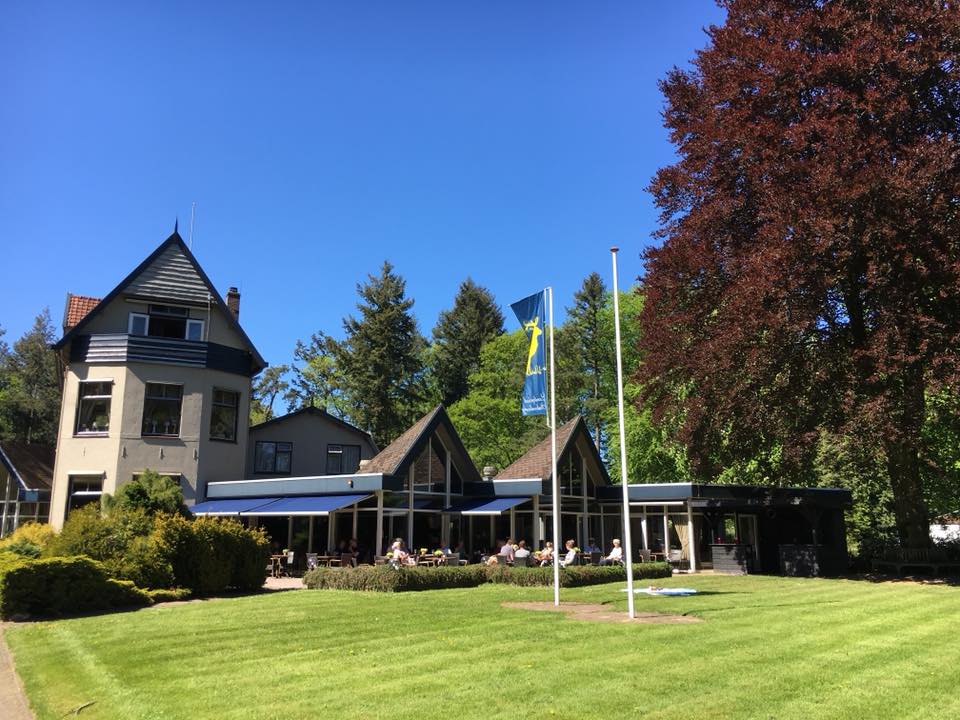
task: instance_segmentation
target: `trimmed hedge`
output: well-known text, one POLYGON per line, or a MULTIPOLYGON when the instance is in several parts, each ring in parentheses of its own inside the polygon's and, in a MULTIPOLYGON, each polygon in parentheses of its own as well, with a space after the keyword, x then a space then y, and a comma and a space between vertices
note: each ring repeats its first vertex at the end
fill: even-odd
POLYGON ((149 605, 151 601, 148 595, 129 581, 112 579, 103 565, 86 557, 67 557, 31 560, 0 552, 0 618, 7 619, 23 615, 62 615, 107 610, 112 608, 149 605))
MULTIPOLYGON (((475 587, 485 583, 510 584, 521 586, 550 586, 553 582, 553 571, 552 567, 534 568, 516 568, 501 566, 470 565, 457 567, 409 567, 395 568, 389 565, 375 566, 360 566, 356 568, 317 568, 306 573, 303 579, 305 585, 312 589, 331 589, 385 592, 398 592, 467 587, 475 587)), ((560 580, 563 587, 575 587, 626 580, 626 572, 622 566, 575 566, 561 569, 560 580)), ((673 572, 667 563, 634 564, 634 579, 646 579, 670 577, 673 572)))
POLYGON ((398 592, 447 588, 474 587, 487 582, 483 566, 479 565, 429 568, 423 567, 394 568, 390 565, 371 566, 363 565, 354 568, 332 568, 320 567, 309 571, 304 575, 303 582, 310 589, 334 589, 388 592, 398 592))
POLYGON ((265 581, 269 559, 269 543, 262 530, 246 528, 234 520, 203 517, 191 521, 180 516, 158 516, 151 538, 157 557, 163 558, 171 567, 173 585, 188 588, 198 595, 209 595, 222 592, 228 588, 246 591, 259 589, 265 581))
MULTIPOLYGON (((560 586, 565 587, 578 587, 626 580, 626 571, 624 566, 579 565, 560 569, 560 586)), ((551 586, 553 582, 553 566, 537 567, 525 567, 489 566, 487 576, 489 582, 522 586, 551 586)), ((673 575, 669 563, 651 562, 633 564, 633 575, 635 580, 663 578, 673 575)))

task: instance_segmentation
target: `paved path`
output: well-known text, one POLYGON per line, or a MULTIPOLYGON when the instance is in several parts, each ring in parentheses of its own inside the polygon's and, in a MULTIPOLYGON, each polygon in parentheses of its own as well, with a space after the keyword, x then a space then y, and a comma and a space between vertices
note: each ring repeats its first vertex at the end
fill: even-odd
POLYGON ((18 677, 15 673, 11 656, 3 635, 5 627, 0 622, 0 704, 3 720, 34 720, 18 677))

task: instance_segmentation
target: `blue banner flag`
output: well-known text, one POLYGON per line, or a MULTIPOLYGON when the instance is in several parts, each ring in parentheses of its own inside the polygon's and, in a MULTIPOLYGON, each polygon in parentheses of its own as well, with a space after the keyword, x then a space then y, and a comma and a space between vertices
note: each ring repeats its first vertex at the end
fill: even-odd
POLYGON ((529 343, 525 368, 525 379, 521 402, 522 415, 547 415, 546 369, 544 299, 544 292, 541 291, 511 305, 527 336, 529 343))

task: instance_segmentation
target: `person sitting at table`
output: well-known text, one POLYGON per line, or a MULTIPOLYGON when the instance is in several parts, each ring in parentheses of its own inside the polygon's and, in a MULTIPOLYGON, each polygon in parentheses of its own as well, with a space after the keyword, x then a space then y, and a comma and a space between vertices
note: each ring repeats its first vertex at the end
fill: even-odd
POLYGON ((400 538, 396 538, 391 547, 392 556, 391 563, 396 566, 405 565, 416 565, 416 559, 407 552, 404 541, 400 538))
POLYGON ((609 554, 601 560, 600 565, 613 565, 622 563, 623 559, 621 544, 620 540, 615 537, 612 541, 613 546, 609 554))
POLYGON ((572 539, 568 539, 565 544, 566 552, 565 557, 560 562, 562 567, 566 567, 575 563, 577 558, 577 551, 575 547, 575 541, 572 539))
POLYGON ((525 540, 520 540, 518 544, 517 548, 514 553, 514 558, 525 558, 530 556, 531 554, 530 550, 527 548, 525 540))
POLYGON ((596 545, 595 538, 591 537, 583 550, 583 552, 587 554, 598 553, 602 553, 602 548, 596 545))
POLYGON ((544 547, 536 556, 540 561, 540 566, 550 565, 553 561, 553 550, 554 550, 552 542, 546 540, 544 547))
POLYGON ((508 537, 498 554, 501 558, 501 563, 504 557, 509 562, 513 562, 515 555, 515 550, 513 544, 513 539, 508 537))

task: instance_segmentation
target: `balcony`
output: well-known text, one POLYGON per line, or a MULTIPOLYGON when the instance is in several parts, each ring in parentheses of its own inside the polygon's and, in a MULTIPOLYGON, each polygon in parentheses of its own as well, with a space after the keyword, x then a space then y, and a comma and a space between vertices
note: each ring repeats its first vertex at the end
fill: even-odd
POLYGON ((179 339, 121 334, 96 334, 77 337, 72 343, 70 350, 70 361, 97 364, 122 364, 130 362, 139 362, 213 369, 248 376, 252 374, 252 359, 249 353, 243 350, 214 343, 183 340, 179 339))

